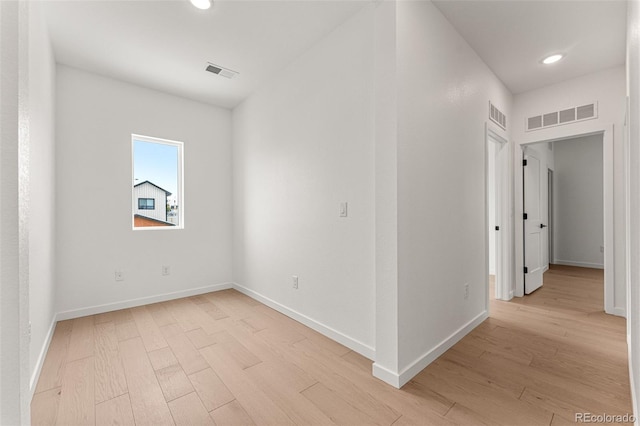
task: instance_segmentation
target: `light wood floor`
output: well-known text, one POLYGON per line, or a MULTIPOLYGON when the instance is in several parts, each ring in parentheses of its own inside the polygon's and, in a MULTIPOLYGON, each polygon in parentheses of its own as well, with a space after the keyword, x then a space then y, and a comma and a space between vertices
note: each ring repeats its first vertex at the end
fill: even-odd
POLYGON ((372 377, 370 361, 273 310, 233 290, 58 322, 31 406, 33 424, 41 425, 162 425, 166 424, 269 425, 313 424, 372 425, 488 424, 557 425, 572 423, 576 412, 618 414, 631 413, 624 320, 603 314, 602 271, 557 266, 546 273, 544 287, 532 295, 513 302, 492 301, 491 317, 401 389, 397 390, 372 377))

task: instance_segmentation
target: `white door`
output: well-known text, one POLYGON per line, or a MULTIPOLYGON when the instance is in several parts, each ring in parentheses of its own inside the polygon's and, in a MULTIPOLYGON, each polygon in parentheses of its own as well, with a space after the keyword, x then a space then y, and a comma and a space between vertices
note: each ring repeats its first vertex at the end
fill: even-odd
POLYGON ((525 294, 529 294, 543 285, 543 250, 544 246, 543 235, 543 229, 547 226, 542 222, 543 218, 541 200, 541 189, 540 185, 541 169, 541 163, 539 159, 529 153, 525 155, 524 176, 524 211, 526 218, 524 221, 524 238, 525 294))

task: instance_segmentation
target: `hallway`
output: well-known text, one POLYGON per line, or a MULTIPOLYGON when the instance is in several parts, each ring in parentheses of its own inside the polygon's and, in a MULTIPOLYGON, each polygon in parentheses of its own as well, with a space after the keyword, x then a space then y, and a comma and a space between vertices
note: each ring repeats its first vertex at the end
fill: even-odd
POLYGON ((545 273, 543 287, 525 298, 515 298, 509 302, 491 300, 491 317, 413 380, 457 402, 445 417, 463 424, 483 422, 489 424, 514 422, 521 424, 574 424, 575 413, 610 414, 632 414, 627 357, 626 324, 623 318, 607 315, 603 311, 603 270, 552 265, 550 270, 545 273))

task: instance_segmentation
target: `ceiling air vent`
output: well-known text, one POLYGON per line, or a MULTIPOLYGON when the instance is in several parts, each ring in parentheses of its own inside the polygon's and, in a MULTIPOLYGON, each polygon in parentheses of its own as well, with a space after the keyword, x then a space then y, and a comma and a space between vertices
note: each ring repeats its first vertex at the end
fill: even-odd
POLYGON ((526 130, 529 131, 538 130, 544 128, 567 124, 597 118, 597 102, 593 102, 593 103, 561 110, 540 115, 533 116, 526 119, 526 130))
POLYGON ((211 63, 207 63, 206 71, 231 79, 240 73, 211 63))
POLYGON ((506 129, 506 116, 497 108, 490 102, 489 103, 489 118, 503 129, 507 130, 506 129))

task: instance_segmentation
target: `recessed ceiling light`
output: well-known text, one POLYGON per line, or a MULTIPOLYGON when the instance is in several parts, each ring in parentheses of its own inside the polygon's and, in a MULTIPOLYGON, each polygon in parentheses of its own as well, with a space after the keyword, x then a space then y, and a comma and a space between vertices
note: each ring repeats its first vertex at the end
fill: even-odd
POLYGON ((542 63, 548 65, 557 62, 563 58, 563 55, 561 54, 553 54, 555 55, 551 55, 542 60, 542 63))
POLYGON ((196 8, 200 9, 205 10, 210 8, 212 3, 211 0, 190 0, 190 1, 196 8))

